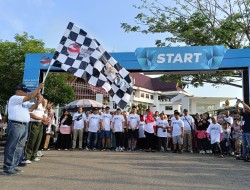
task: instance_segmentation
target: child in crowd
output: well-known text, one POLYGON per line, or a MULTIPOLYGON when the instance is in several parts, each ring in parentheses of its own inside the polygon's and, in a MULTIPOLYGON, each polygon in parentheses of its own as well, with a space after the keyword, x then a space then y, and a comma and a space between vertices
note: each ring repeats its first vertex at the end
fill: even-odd
POLYGON ((220 154, 220 158, 223 158, 224 157, 222 151, 220 144, 220 140, 221 134, 223 131, 221 125, 217 123, 217 117, 215 116, 212 117, 212 122, 209 126, 207 130, 207 134, 208 133, 211 140, 212 150, 212 151, 215 156, 215 152, 216 146, 219 150, 220 154))
POLYGON ((220 143, 222 150, 223 154, 227 155, 231 155, 231 145, 230 140, 231 128, 229 123, 228 122, 224 122, 226 123, 223 123, 223 126, 222 139, 220 143))
POLYGON ((242 131, 241 127, 240 122, 239 120, 235 118, 232 126, 232 138, 234 147, 233 147, 235 152, 234 152, 236 156, 237 156, 241 155, 241 151, 242 139, 242 131))

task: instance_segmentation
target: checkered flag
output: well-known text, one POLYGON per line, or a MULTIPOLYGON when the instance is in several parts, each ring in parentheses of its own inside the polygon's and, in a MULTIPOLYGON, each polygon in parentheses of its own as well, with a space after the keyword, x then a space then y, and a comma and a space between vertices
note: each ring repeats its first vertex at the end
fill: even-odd
POLYGON ((71 73, 77 77, 85 79, 90 84, 97 87, 101 87, 105 89, 117 104, 119 107, 123 108, 129 103, 132 90, 132 82, 129 75, 128 71, 122 67, 120 65, 110 54, 106 52, 97 40, 92 38, 82 29, 70 22, 68 25, 55 53, 51 63, 54 66, 59 67, 66 71, 71 73))

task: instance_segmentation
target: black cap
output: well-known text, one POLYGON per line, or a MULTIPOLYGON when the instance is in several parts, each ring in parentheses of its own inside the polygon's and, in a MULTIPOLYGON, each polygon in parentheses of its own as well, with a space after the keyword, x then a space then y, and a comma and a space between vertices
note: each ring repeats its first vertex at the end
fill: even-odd
POLYGON ((183 112, 188 112, 188 110, 186 109, 184 109, 183 112))
POLYGON ((176 112, 178 112, 178 110, 174 110, 174 114, 176 112))
POLYGON ((25 84, 19 84, 16 88, 16 90, 20 90, 26 92, 30 92, 32 91, 28 89, 25 84))

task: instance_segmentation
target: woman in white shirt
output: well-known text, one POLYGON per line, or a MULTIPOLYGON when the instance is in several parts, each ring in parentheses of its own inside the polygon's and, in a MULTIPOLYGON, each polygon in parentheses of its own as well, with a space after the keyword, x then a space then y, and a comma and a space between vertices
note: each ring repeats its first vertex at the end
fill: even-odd
POLYGON ((154 139, 154 131, 155 119, 154 119, 152 111, 148 109, 147 111, 146 109, 146 113, 147 115, 145 121, 145 128, 144 128, 146 139, 146 152, 152 151, 153 153, 154 151, 154 147, 153 143, 154 139))

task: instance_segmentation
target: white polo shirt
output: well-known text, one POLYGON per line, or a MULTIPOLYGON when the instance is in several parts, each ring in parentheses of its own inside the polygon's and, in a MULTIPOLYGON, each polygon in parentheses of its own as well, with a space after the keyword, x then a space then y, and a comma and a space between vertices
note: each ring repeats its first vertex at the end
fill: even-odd
POLYGON ((90 132, 97 132, 99 130, 100 126, 100 122, 101 116, 98 114, 91 114, 88 118, 89 125, 88 130, 90 132))
POLYGON ((22 103, 25 96, 20 96, 14 95, 9 99, 8 108, 8 119, 11 120, 22 122, 24 122, 28 123, 30 121, 30 117, 28 104, 29 102, 22 103))

